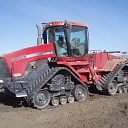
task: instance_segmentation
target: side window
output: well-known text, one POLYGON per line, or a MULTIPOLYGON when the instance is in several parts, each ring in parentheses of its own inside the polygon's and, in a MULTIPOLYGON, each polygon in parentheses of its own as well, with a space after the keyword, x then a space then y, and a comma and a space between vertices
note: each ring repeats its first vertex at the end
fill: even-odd
POLYGON ((85 30, 83 28, 77 27, 72 27, 70 37, 71 49, 73 58, 74 57, 83 57, 85 54, 85 39, 86 41, 85 36, 85 30))
POLYGON ((48 43, 56 41, 55 40, 55 36, 54 29, 53 28, 49 28, 47 31, 47 41, 48 43))

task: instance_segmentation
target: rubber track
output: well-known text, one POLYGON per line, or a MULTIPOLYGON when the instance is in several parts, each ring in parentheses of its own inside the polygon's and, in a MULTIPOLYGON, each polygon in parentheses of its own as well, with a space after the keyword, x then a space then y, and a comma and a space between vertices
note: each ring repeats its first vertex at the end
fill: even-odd
MULTIPOLYGON (((28 87, 27 93, 28 91, 28 95, 27 99, 26 99, 30 106, 31 105, 33 104, 32 108, 33 106, 35 109, 33 98, 36 93, 40 90, 41 90, 42 87, 52 78, 53 78, 53 76, 59 72, 61 70, 66 70, 67 71, 74 77, 83 85, 86 87, 87 87, 85 83, 84 83, 73 73, 67 68, 65 67, 54 67, 56 68, 49 69, 42 75, 40 77, 36 82, 35 84, 35 81, 29 89, 28 87)), ((45 107, 46 108, 53 108, 58 106, 47 105, 49 106, 45 107)), ((57 105, 60 106, 62 105, 57 105)))
POLYGON ((107 90, 107 87, 108 83, 112 82, 114 79, 125 65, 126 66, 128 66, 127 63, 128 65, 128 63, 126 60, 125 62, 118 64, 114 69, 114 70, 109 73, 105 75, 99 80, 99 85, 100 83, 101 87, 103 87, 104 90, 107 90))

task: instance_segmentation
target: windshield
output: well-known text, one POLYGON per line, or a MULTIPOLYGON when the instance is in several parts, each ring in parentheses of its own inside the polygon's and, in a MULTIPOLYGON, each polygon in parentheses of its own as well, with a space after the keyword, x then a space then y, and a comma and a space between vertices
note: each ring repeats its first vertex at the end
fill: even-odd
POLYGON ((86 47, 88 47, 87 44, 87 28, 85 27, 72 26, 70 31, 70 35, 68 36, 70 36, 69 45, 67 45, 66 38, 67 38, 64 33, 64 27, 62 26, 57 26, 55 27, 51 27, 46 30, 47 34, 47 42, 53 42, 55 45, 58 58, 59 57, 69 56, 68 53, 69 53, 68 50, 69 49, 71 50, 72 57, 81 57, 85 56, 85 55, 87 52, 86 47), (66 46, 70 46, 70 48, 66 48, 68 47, 66 46))
POLYGON ((56 27, 51 27, 47 29, 47 42, 53 42, 55 44, 57 56, 59 57, 68 56, 68 54, 66 42, 64 32, 63 26, 58 26, 56 27))

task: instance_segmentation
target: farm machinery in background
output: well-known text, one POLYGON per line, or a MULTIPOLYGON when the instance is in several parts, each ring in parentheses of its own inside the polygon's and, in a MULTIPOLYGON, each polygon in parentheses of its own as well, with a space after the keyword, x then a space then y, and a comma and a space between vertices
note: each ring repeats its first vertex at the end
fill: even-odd
POLYGON ((7 54, 0 56, 0 86, 4 89, 6 93, 10 94, 16 97, 24 97, 28 104, 33 107, 39 109, 61 105, 74 102, 74 100, 79 101, 85 100, 88 95, 88 89, 91 85, 99 90, 106 95, 113 95, 117 93, 127 92, 128 88, 128 63, 127 59, 123 59, 119 58, 108 52, 94 51, 88 52, 88 48, 89 38, 88 29, 87 25, 83 23, 62 21, 57 21, 43 24, 43 33, 41 38, 41 32, 39 24, 37 27, 38 33, 37 44, 36 46, 30 47, 17 51, 7 54), (43 44, 41 43, 43 39, 43 44))

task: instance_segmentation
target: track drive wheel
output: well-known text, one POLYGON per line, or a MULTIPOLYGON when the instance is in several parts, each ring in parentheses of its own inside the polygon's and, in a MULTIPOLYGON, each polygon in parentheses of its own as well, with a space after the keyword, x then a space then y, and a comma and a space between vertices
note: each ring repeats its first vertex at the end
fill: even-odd
POLYGON ((57 97, 52 97, 51 100, 51 105, 56 106, 60 105, 59 104, 59 98, 57 97))
POLYGON ((67 97, 65 96, 60 96, 60 104, 63 105, 67 103, 67 97))
POLYGON ((111 95, 115 95, 118 89, 117 82, 114 80, 108 84, 108 94, 111 95))
POLYGON ((32 103, 34 105, 32 106, 38 109, 43 109, 44 108, 49 104, 50 100, 50 95, 48 91, 46 90, 41 90, 39 91, 34 95, 32 103))
POLYGON ((73 103, 75 99, 73 95, 71 95, 67 97, 68 101, 68 103, 73 103))
POLYGON ((72 91, 72 93, 77 101, 81 101, 86 99, 88 95, 88 90, 87 86, 86 86, 79 84, 80 85, 76 85, 72 91))

